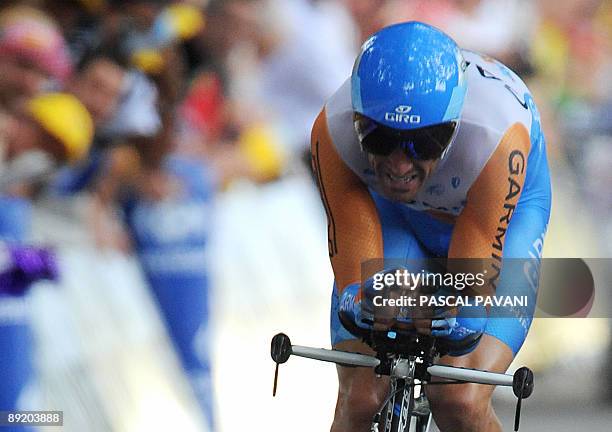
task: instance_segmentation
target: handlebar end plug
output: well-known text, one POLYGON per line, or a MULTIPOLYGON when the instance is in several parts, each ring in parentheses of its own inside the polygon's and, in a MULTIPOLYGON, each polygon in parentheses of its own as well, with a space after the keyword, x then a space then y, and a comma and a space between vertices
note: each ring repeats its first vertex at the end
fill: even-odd
POLYGON ((516 397, 523 399, 528 398, 532 393, 534 389, 534 377, 533 373, 529 368, 525 367, 521 367, 514 373, 513 378, 513 391, 516 397))
POLYGON ((289 358, 292 353, 292 347, 290 339, 286 334, 282 333, 278 333, 272 338, 271 347, 271 357, 275 363, 280 364, 287 362, 289 358))

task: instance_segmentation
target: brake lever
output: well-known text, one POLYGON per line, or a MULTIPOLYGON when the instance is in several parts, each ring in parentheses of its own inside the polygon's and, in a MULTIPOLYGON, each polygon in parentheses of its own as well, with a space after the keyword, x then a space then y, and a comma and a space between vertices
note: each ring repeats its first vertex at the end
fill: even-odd
POLYGON ((271 347, 271 356, 273 360, 276 363, 275 370, 273 388, 273 397, 276 395, 277 389, 279 368, 280 364, 287 362, 289 358, 292 353, 292 347, 290 339, 287 335, 283 333, 279 333, 272 338, 271 347))
POLYGON ((534 379, 533 372, 526 367, 521 367, 514 373, 513 380, 513 392, 518 399, 515 414, 514 432, 519 430, 520 417, 522 402, 522 400, 527 398, 532 394, 534 387, 534 379))

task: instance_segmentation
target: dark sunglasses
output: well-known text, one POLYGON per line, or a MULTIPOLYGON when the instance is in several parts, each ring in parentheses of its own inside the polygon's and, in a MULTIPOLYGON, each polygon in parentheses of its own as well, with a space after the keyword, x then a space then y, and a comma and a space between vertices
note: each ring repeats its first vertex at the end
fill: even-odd
POLYGON ((354 119, 355 128, 362 148, 365 152, 381 156, 387 156, 394 152, 397 148, 401 148, 410 158, 421 160, 434 160, 440 158, 451 142, 458 122, 452 121, 412 130, 399 130, 384 126, 360 114, 355 114, 354 119))

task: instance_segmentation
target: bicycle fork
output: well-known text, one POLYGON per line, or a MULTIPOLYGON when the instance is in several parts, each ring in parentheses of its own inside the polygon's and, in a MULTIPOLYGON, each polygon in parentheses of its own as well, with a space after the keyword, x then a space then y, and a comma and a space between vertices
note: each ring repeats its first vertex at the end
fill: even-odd
POLYGON ((420 405, 418 410, 415 410, 414 379, 416 363, 416 357, 410 357, 406 358, 399 358, 394 360, 391 369, 390 391, 389 395, 374 418, 371 430, 373 432, 408 432, 413 419, 413 415, 419 416, 429 416, 429 412, 424 394, 419 399, 420 405), (382 425, 384 429, 380 429, 382 425))

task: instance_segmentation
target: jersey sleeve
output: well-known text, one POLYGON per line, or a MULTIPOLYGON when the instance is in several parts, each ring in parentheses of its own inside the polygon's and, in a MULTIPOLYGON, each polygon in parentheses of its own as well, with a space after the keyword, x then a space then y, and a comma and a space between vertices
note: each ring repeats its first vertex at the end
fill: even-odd
POLYGON ((530 139, 526 127, 520 123, 516 123, 507 130, 493 153, 469 190, 465 207, 459 216, 452 234, 448 256, 450 258, 483 258, 501 261, 503 250, 505 235, 524 186, 527 164, 527 159, 530 149, 530 139))
POLYGON ((311 145, 312 166, 327 217, 328 225, 328 244, 329 254, 337 285, 340 292, 347 286, 361 281, 361 263, 367 259, 383 258, 383 245, 381 225, 375 204, 366 186, 341 159, 336 150, 329 132, 325 109, 317 117, 312 130, 311 145))

